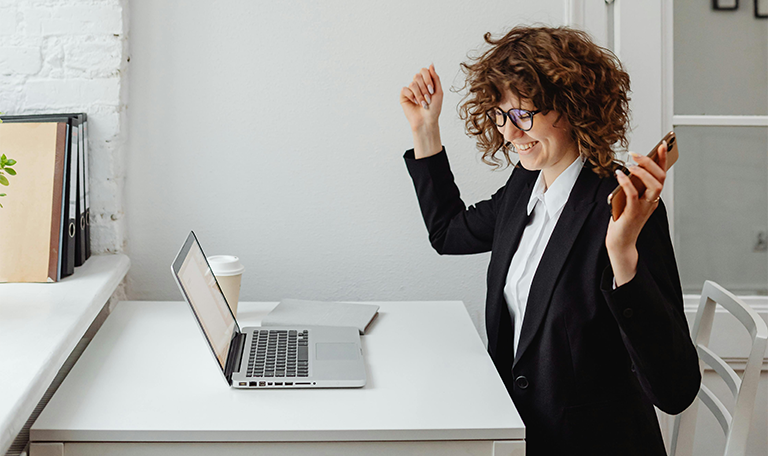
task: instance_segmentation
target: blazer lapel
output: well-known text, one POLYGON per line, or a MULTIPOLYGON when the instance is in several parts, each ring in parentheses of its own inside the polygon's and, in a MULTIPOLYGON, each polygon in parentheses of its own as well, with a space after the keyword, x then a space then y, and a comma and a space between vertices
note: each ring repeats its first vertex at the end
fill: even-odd
POLYGON ((498 286, 489 286, 487 300, 486 321, 489 349, 492 355, 498 353, 499 329, 510 327, 508 320, 502 324, 501 319, 509 313, 501 311, 506 302, 503 296, 503 289, 510 263, 513 255, 517 249, 524 229, 528 222, 527 206, 538 171, 527 177, 529 181, 522 186, 518 198, 500 213, 506 218, 500 222, 502 230, 495 235, 502 237, 498 242, 498 247, 493 253, 492 262, 497 264, 489 267, 489 272, 493 270, 496 276, 488 279, 498 286))
POLYGON ((527 303, 517 351, 514 357, 513 368, 532 341, 546 314, 555 285, 570 251, 585 221, 595 205, 595 192, 600 182, 600 178, 589 168, 583 167, 567 202, 545 249, 533 279, 527 303))

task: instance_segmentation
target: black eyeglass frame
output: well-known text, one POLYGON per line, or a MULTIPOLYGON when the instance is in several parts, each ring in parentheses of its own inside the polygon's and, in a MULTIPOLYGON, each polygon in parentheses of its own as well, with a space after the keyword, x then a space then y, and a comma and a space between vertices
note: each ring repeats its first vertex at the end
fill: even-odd
POLYGON ((506 123, 507 119, 509 119, 515 127, 522 131, 528 131, 532 129, 533 125, 533 121, 535 114, 541 113, 543 110, 529 110, 513 108, 506 112, 498 108, 494 108, 486 112, 487 117, 499 128, 503 127, 506 123), (512 113, 514 112, 518 114, 518 118, 521 114, 529 115, 531 122, 529 127, 525 129, 520 126, 514 119, 512 113), (500 126, 496 121, 494 113, 496 110, 500 111, 502 114, 503 121, 500 126))

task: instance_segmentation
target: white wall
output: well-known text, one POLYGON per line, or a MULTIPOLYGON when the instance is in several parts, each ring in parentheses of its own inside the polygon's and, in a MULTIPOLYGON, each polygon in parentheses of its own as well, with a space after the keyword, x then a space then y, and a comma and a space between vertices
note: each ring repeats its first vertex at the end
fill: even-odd
POLYGON ((92 248, 95 253, 120 253, 124 249, 123 188, 124 171, 123 167, 126 81, 122 76, 127 60, 127 0, 0 0, 0 111, 9 114, 88 112, 91 174, 91 198, 92 248))
MULTIPOLYGON (((207 254, 237 254, 246 267, 240 300, 278 300, 285 297, 331 300, 459 299, 464 301, 481 329, 488 256, 440 257, 431 249, 402 156, 413 140, 398 102, 399 91, 421 67, 434 63, 446 87, 463 82, 458 69, 469 50, 481 47, 484 32, 502 33, 515 24, 539 22, 562 25, 565 1, 463 1, 316 2, 186 1, 132 0, 131 5, 131 40, 128 179, 126 185, 126 209, 129 234, 127 252, 132 260, 128 291, 131 299, 182 299, 168 268, 190 228, 196 231, 207 254)), ((466 203, 486 198, 506 181, 509 172, 493 172, 479 161, 473 142, 466 137, 455 110, 461 96, 447 93, 440 127, 466 203)))

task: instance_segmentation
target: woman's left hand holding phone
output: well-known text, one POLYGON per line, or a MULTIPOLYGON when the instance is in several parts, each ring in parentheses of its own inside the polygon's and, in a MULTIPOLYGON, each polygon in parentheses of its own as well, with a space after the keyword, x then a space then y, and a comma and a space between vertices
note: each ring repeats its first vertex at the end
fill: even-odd
POLYGON ((428 68, 422 68, 414 77, 411 83, 400 91, 400 103, 411 128, 414 140, 414 155, 416 159, 427 157, 439 153, 442 149, 438 121, 442 106, 443 96, 442 86, 433 64, 428 68))

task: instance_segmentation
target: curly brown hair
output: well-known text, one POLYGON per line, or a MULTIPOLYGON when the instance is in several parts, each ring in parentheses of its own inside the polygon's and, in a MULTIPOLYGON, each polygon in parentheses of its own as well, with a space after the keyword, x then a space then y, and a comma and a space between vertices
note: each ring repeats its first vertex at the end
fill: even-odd
POLYGON ((492 47, 479 56, 461 65, 467 77, 463 89, 468 91, 459 109, 459 114, 469 135, 475 136, 484 162, 497 168, 511 163, 508 146, 496 126, 486 115, 487 111, 498 106, 507 90, 520 100, 526 99, 543 112, 555 111, 566 118, 572 128, 572 136, 580 153, 591 165, 594 172, 603 177, 616 170, 613 147, 617 142, 624 150, 628 146, 627 135, 629 117, 628 96, 630 79, 616 56, 610 51, 595 44, 585 32, 563 27, 519 27, 514 28, 500 39, 494 39, 489 32, 483 38, 492 47), (504 156, 504 160, 497 156, 499 152, 504 156))

